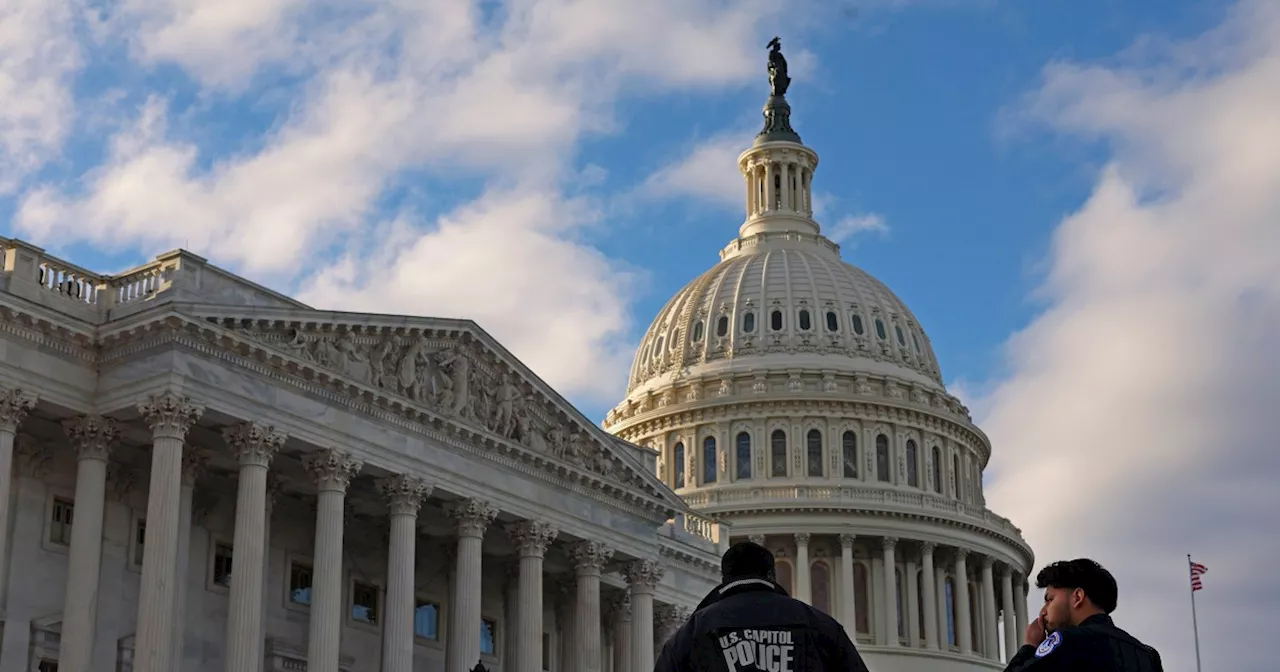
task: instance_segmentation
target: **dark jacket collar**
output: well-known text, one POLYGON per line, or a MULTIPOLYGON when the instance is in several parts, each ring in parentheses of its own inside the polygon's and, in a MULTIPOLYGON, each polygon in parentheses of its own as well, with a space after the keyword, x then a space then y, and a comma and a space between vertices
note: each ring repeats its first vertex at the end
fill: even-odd
POLYGON ((788 592, 778 584, 765 578, 755 577, 727 577, 725 581, 714 589, 700 602, 695 610, 700 610, 729 596, 746 592, 771 592, 787 596, 788 592))
POLYGON ((1079 623, 1079 627, 1083 627, 1092 625, 1097 626, 1101 626, 1114 627, 1114 623, 1111 617, 1107 614, 1103 613, 1099 613, 1088 617, 1079 623))

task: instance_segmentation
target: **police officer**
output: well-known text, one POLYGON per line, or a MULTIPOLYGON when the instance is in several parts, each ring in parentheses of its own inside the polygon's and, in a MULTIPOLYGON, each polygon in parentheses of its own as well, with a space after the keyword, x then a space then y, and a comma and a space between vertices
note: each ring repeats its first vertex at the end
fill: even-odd
POLYGON ((789 596, 775 580, 774 554, 758 544, 744 541, 731 547, 722 558, 722 583, 704 598, 692 616, 665 644, 655 665, 656 672, 869 672, 842 626, 825 613, 789 596))
POLYGON ((1095 561, 1088 559, 1055 562, 1041 570, 1036 579, 1037 587, 1045 590, 1045 602, 1037 619, 1027 626, 1024 643, 1006 668, 1006 672, 1163 672, 1160 656, 1157 651, 1115 626, 1109 614, 1116 608, 1118 595, 1117 583, 1112 575, 1095 561))

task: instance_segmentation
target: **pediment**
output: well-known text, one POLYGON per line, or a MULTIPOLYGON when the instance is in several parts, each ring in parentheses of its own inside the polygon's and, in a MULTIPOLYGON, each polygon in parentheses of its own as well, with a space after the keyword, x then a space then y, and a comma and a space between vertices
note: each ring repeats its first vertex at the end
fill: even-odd
POLYGON ((243 348, 226 341, 227 335, 258 344, 272 354, 254 357, 290 372, 339 389, 351 398, 391 409, 457 432, 467 432, 508 450, 531 454, 534 462, 562 476, 583 475, 627 492, 646 496, 652 504, 667 509, 666 515, 686 508, 682 501, 645 468, 640 458, 616 443, 618 439, 591 422, 473 321, 289 309, 248 309, 209 305, 179 304, 168 307, 198 320, 199 329, 222 332, 205 334, 206 338, 245 353, 243 348))

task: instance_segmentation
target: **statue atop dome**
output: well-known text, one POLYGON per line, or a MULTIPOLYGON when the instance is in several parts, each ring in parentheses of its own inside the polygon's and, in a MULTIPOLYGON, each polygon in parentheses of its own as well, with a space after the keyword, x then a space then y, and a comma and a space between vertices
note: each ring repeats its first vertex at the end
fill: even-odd
POLYGON ((776 36, 766 45, 769 49, 768 68, 769 78, 772 96, 781 97, 785 95, 791 81, 788 75, 788 68, 786 60, 781 51, 781 45, 780 38, 776 36))

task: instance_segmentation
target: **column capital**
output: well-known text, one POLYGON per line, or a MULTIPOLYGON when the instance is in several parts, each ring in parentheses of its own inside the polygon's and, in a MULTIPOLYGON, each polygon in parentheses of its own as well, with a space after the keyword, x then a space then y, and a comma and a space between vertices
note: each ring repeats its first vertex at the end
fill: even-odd
POLYGON ((573 561, 577 575, 598 575, 604 566, 612 557, 615 551, 601 542, 593 541, 580 541, 569 547, 569 555, 573 561))
POLYGON ((147 400, 138 404, 138 411, 151 428, 156 437, 163 438, 185 439, 186 433, 203 414, 205 407, 171 391, 167 391, 159 394, 150 395, 147 400))
POLYGON ((285 434, 277 431, 273 426, 255 422, 246 422, 224 428, 222 433, 225 441, 242 466, 248 465, 269 467, 271 460, 287 439, 285 434))
POLYGON ((109 460, 110 454, 120 434, 116 420, 96 415, 87 415, 67 419, 62 422, 62 426, 76 449, 80 460, 92 459, 105 462, 109 460))
POLYGON ((961 547, 955 547, 953 551, 956 560, 960 562, 965 562, 967 557, 970 552, 967 548, 961 547))
POLYGON ((550 545, 558 535, 559 531, 554 524, 539 520, 527 520, 514 523, 506 527, 506 531, 516 548, 520 557, 531 557, 542 558, 550 545))
POLYGON ((122 502, 126 501, 139 479, 139 470, 133 466, 116 462, 107 464, 106 483, 107 489, 117 500, 122 502))
POLYGON ((894 550, 899 540, 895 537, 882 537, 881 540, 881 545, 883 550, 888 551, 894 550))
POLYGON ((316 481, 318 488, 322 491, 326 490, 337 491, 345 493, 350 484, 351 479, 363 468, 363 461, 344 452, 336 449, 326 449, 306 454, 303 458, 303 465, 316 481))
POLYGON ((624 566, 622 570, 623 575, 633 591, 637 590, 651 592, 659 584, 665 573, 665 568, 656 561, 648 560, 635 560, 624 566))
POLYGON ((762 534, 758 534, 754 535, 750 535, 747 539, 751 542, 763 546, 765 543, 766 536, 762 534))
POLYGON ((842 549, 851 549, 853 546, 857 537, 852 533, 843 533, 838 536, 842 549))
POLYGON ((36 394, 26 392, 18 387, 13 389, 0 389, 0 431, 7 430, 15 433, 17 428, 23 422, 28 414, 34 407, 38 399, 36 394))
POLYGON ((981 558, 981 567, 983 571, 991 571, 994 566, 994 557, 987 555, 982 555, 981 558))
POLYGON ((801 532, 799 533, 795 533, 794 536, 795 542, 799 545, 808 545, 811 538, 811 534, 806 532, 801 532))
POLYGON ((183 452, 182 459, 182 484, 186 486, 194 486, 195 482, 206 473, 209 456, 205 451, 198 449, 190 449, 183 452))
POLYGON ((23 472, 35 478, 41 479, 47 476, 52 458, 52 452, 48 445, 27 434, 18 433, 15 438, 14 451, 20 459, 19 464, 23 472))
POLYGON ((631 617, 631 599, 629 591, 624 590, 619 592, 617 596, 611 600, 608 609, 611 620, 615 623, 621 622, 630 621, 631 617))
POLYGON ((407 475, 397 475, 380 479, 375 484, 376 489, 387 501, 388 507, 392 515, 417 515, 424 499, 431 494, 433 487, 423 479, 407 475))
POLYGON ((924 541, 921 545, 921 550, 922 556, 926 555, 931 557, 934 553, 937 546, 936 542, 928 541, 924 541))
POLYGON ((477 498, 471 498, 450 507, 449 512, 456 523, 457 533, 460 537, 483 537, 485 531, 497 516, 497 509, 488 502, 477 498))
POLYGON ((272 510, 279 496, 283 491, 283 483, 274 471, 267 471, 265 501, 268 512, 272 510))

